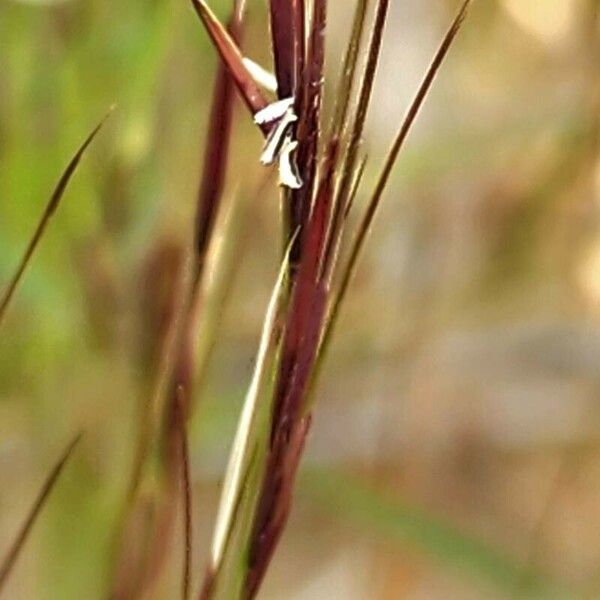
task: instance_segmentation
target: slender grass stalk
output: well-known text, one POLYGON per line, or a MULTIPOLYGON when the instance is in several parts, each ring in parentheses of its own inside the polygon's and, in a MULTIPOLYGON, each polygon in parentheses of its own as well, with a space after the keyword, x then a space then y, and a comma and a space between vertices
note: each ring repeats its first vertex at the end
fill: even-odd
POLYGON ((25 520, 0 565, 0 596, 1 596, 7 581, 24 546, 30 535, 32 529, 39 517, 41 512, 47 503, 51 493, 55 486, 65 466, 82 438, 82 433, 78 433, 68 445, 61 455, 58 461, 51 470, 42 486, 34 503, 30 509, 25 520))
MULTIPOLYGON (((365 167, 360 150, 382 45, 390 0, 377 0, 366 51, 366 61, 354 100, 352 94, 361 41, 366 27, 368 1, 358 0, 334 113, 328 136, 321 125, 327 6, 326 0, 312 0, 304 6, 304 19, 297 18, 298 5, 271 0, 269 13, 279 98, 284 100, 292 93, 293 107, 273 125, 272 133, 282 129, 287 134, 284 159, 297 169, 300 183, 283 180, 282 198, 286 214, 284 234, 290 244, 289 265, 289 297, 285 305, 280 340, 272 350, 268 368, 261 367, 261 379, 273 380, 259 404, 270 408, 268 418, 254 444, 241 444, 238 439, 247 439, 249 427, 248 405, 256 406, 256 396, 246 403, 230 459, 228 473, 236 473, 234 491, 226 482, 215 535, 216 552, 210 565, 201 596, 205 599, 255 598, 288 518, 296 474, 312 419, 307 401, 356 263, 398 155, 435 76, 464 19, 469 3, 465 1, 443 42, 403 123, 351 245, 349 262, 338 270, 338 259, 348 221, 348 215, 365 167), (306 44, 301 44, 294 23, 307 23, 306 44), (337 273, 342 277, 341 286, 334 291, 331 287, 337 273), (240 526, 231 525, 241 513, 240 526), (292 241, 290 233, 298 231, 298 237, 292 241), (302 58, 296 51, 305 48, 302 58)), ((204 18, 204 23, 218 51, 233 73, 243 61, 241 51, 234 52, 224 40, 215 39, 216 24, 204 18)), ((209 10, 202 0, 192 0, 197 9, 209 10)), ((247 95, 248 84, 237 81, 241 93, 247 95)))
POLYGON ((288 204, 284 208, 287 212, 284 233, 287 242, 296 231, 300 232, 291 248, 290 263, 292 274, 296 271, 301 258, 301 251, 304 240, 303 229, 307 222, 315 189, 320 137, 320 117, 322 105, 323 80, 325 57, 325 37, 327 0, 315 0, 312 4, 312 19, 306 51, 306 58, 301 60, 297 56, 298 70, 302 69, 294 94, 296 110, 299 116, 298 124, 295 132, 298 143, 297 167, 304 184, 298 189, 283 188, 282 198, 288 204))
MULTIPOLYGON (((349 125, 344 122, 340 126, 349 128, 347 148, 340 171, 340 178, 334 199, 334 206, 327 248, 325 252, 328 263, 328 272, 331 273, 334 267, 333 260, 338 254, 337 250, 340 240, 342 221, 345 214, 358 160, 366 118, 371 98, 383 39, 383 34, 389 7, 389 0, 378 0, 375 11, 375 18, 371 31, 371 35, 367 52, 367 58, 358 95, 357 105, 353 120, 349 125)), ((351 55, 353 42, 352 37, 347 55, 351 55)), ((341 115, 346 116, 345 110, 341 115)))
POLYGON ((69 183, 86 151, 112 112, 115 107, 111 107, 109 111, 94 128, 89 134, 73 156, 59 179, 53 192, 48 201, 16 270, 8 284, 0 300, 0 327, 3 322, 9 306, 29 264, 45 233, 49 222, 56 212, 62 200, 69 183))
POLYGON ((180 451, 181 459, 180 474, 181 472, 181 493, 183 501, 184 557, 182 579, 182 600, 189 600, 191 591, 191 573, 193 558, 193 512, 192 489, 190 467, 189 445, 187 434, 187 425, 184 412, 183 397, 182 397, 177 407, 177 414, 179 418, 180 451))
POLYGON ((351 245, 350 257, 343 270, 341 283, 334 296, 325 328, 319 354, 323 356, 326 352, 339 315, 339 310, 344 300, 353 277, 368 234, 395 164, 411 129, 435 78, 466 16, 471 0, 466 0, 462 6, 439 47, 415 96, 409 108, 391 148, 387 155, 385 162, 366 210, 363 215, 354 240, 351 245))

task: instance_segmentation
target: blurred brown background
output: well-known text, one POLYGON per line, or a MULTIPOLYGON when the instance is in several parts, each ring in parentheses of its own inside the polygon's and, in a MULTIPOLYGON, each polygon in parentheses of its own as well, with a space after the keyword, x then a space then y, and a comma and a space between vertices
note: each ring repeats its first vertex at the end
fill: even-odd
MULTIPOLYGON (((435 86, 398 165, 351 294, 318 393, 318 407, 292 519, 263 591, 264 599, 431 600, 600 597, 600 37, 598 0, 478 0, 435 86), (533 583, 519 574, 523 565, 537 573, 533 583)), ((82 427, 86 439, 52 497, 12 577, 7 598, 62 600, 103 597, 108 580, 112 539, 132 457, 136 407, 148 392, 149 371, 174 274, 190 235, 216 59, 188 1, 1 0, 0 11, 0 282, 10 277, 54 182, 83 135, 114 101, 118 107, 76 176, 0 334, 0 554, 7 546, 43 478, 68 437, 82 427)), ((239 110, 227 194, 240 198, 240 255, 209 368, 198 389, 191 439, 197 526, 196 579, 200 578, 232 433, 251 372, 264 310, 277 266, 278 216, 276 189, 258 195, 260 139, 243 110, 239 110)), ((365 198, 404 110, 457 5, 450 0, 393 0, 366 144, 370 158, 361 195, 365 198)), ((330 0, 328 91, 333 89, 352 11, 348 0, 330 0)), ((266 65, 269 60, 264 2, 252 0, 249 7, 248 54, 266 65)), ((171 598, 180 564, 176 552, 158 597, 171 598)), ((224 17, 230 2, 213 0, 211 5, 224 17)))

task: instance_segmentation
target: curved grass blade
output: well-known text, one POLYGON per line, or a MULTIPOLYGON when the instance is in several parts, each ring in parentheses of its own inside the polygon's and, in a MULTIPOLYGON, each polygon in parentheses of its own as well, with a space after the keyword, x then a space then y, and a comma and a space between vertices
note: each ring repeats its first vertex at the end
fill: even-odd
POLYGON ((82 433, 78 433, 75 437, 69 444, 58 461, 50 472, 26 518, 0 566, 0 595, 13 568, 21 552, 40 513, 46 504, 51 493, 62 471, 82 437, 82 433))
POLYGON ((45 232, 49 222, 59 206, 69 182, 76 170, 83 155, 112 112, 113 106, 96 126, 87 137, 70 161, 60 178, 44 210, 33 235, 19 264, 0 301, 0 326, 6 314, 8 307, 37 248, 45 232))
POLYGON ((412 548, 442 565, 486 583, 500 592, 509 593, 513 591, 515 583, 522 580, 525 574, 529 585, 520 598, 543 600, 572 600, 577 596, 540 572, 533 570, 514 558, 475 536, 464 532, 439 517, 430 514, 416 506, 412 506, 374 488, 359 478, 329 469, 306 471, 301 477, 302 489, 320 508, 332 513, 336 518, 365 527, 368 531, 399 546, 403 549, 412 548))
POLYGON ((206 577, 202 598, 223 597, 237 597, 228 594, 230 590, 242 586, 244 575, 239 572, 239 561, 244 559, 248 536, 251 530, 257 491, 260 484, 270 430, 270 418, 273 381, 273 371, 280 345, 282 309, 287 298, 286 289, 290 244, 281 265, 276 283, 269 302, 260 342, 257 360, 251 384, 247 394, 230 455, 229 462, 225 476, 212 544, 209 569, 206 577), (223 596, 222 584, 228 588, 223 596))
POLYGON ((356 269, 357 264, 368 233, 398 156, 436 76, 449 50, 465 19, 472 0, 465 0, 462 5, 456 17, 442 41, 414 98, 409 108, 387 157, 377 181, 375 189, 364 214, 351 247, 350 256, 342 274, 342 280, 332 302, 319 353, 320 357, 326 352, 330 341, 331 335, 338 318, 340 306, 344 299, 356 269))
MULTIPOLYGON (((227 67, 231 76, 250 111, 254 115, 269 104, 260 87, 244 62, 241 50, 230 34, 217 18, 204 0, 191 0, 197 13, 221 58, 227 67)), ((261 129, 265 134, 270 128, 266 125, 262 125, 261 129)))

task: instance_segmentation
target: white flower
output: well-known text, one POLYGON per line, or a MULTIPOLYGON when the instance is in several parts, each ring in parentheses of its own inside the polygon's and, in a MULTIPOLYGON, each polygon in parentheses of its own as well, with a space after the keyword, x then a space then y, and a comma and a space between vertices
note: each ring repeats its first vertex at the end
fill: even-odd
POLYGON ((298 189, 303 186, 293 154, 299 143, 292 138, 291 127, 299 119, 294 111, 294 98, 286 98, 273 103, 255 114, 254 119, 256 123, 260 125, 274 123, 267 137, 260 159, 262 165, 271 165, 279 160, 279 184, 292 189, 298 189))

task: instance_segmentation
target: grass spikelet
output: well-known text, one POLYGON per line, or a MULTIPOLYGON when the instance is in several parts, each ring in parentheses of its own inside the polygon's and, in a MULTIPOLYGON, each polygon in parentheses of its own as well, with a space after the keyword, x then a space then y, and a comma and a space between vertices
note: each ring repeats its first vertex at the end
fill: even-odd
MULTIPOLYGON (((464 19, 469 2, 465 2, 444 39, 406 116, 368 204, 359 221, 358 232, 345 251, 341 252, 349 222, 347 218, 362 178, 365 160, 360 158, 362 139, 381 51, 390 0, 377 0, 366 50, 365 64, 354 99, 353 93, 361 43, 365 32, 368 1, 360 0, 356 8, 331 125, 327 133, 321 122, 327 6, 325 0, 312 0, 306 8, 307 40, 299 82, 293 76, 300 70, 299 57, 295 54, 292 5, 273 0, 269 7, 277 79, 281 98, 293 89, 297 123, 292 120, 288 134, 298 147, 294 157, 302 186, 284 187, 282 193, 285 214, 284 235, 291 246, 289 261, 289 298, 286 304, 279 348, 273 363, 273 384, 263 404, 271 406, 269 425, 261 434, 265 448, 264 467, 259 450, 261 445, 236 442, 231 455, 227 481, 236 480, 233 494, 231 483, 226 484, 215 537, 217 551, 203 587, 202 598, 254 598, 257 594, 286 523, 291 507, 296 474, 312 419, 308 403, 330 336, 371 223, 398 155, 438 70, 464 19), (243 526, 232 527, 241 502, 243 506, 243 526), (348 254, 350 258, 340 269, 338 257, 348 254), (340 278, 342 283, 333 290, 333 282, 340 278), (291 231, 297 232, 298 238, 291 242, 291 231)), ((245 407, 238 431, 248 431, 249 418, 245 407)))

